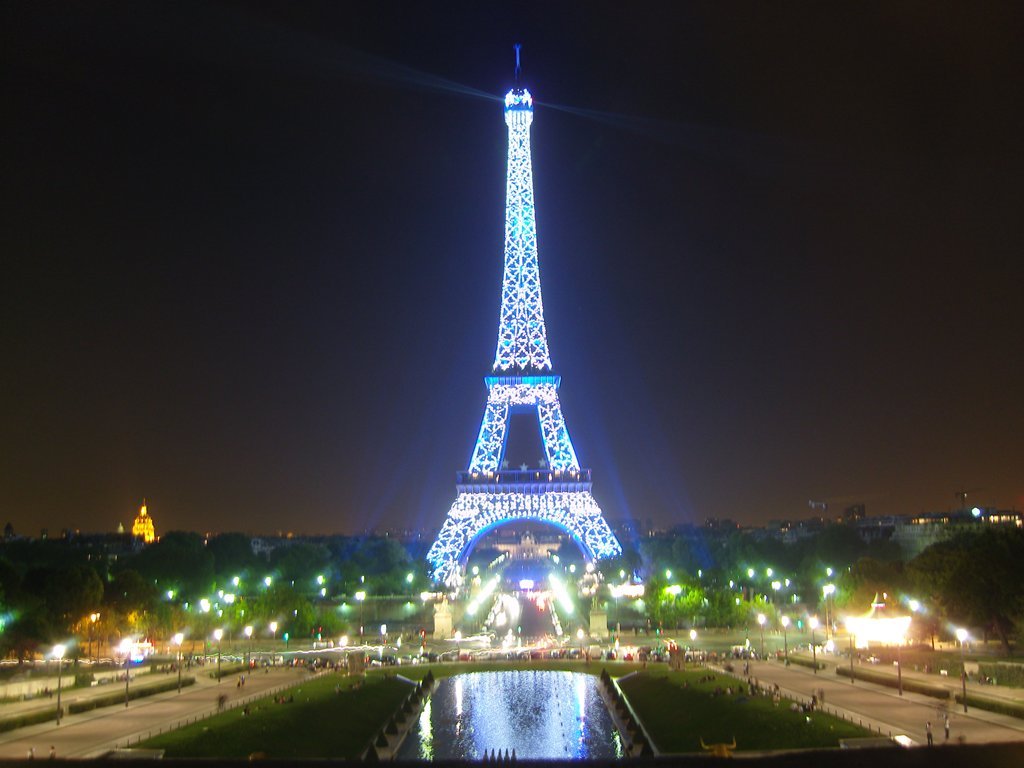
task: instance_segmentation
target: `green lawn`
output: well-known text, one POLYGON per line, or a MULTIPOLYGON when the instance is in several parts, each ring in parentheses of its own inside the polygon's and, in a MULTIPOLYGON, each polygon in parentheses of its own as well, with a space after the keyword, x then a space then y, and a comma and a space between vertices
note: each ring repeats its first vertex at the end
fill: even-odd
POLYGON ((352 689, 356 679, 328 675, 305 682, 286 692, 287 697, 294 694, 294 703, 275 704, 272 697, 264 699, 252 706, 250 715, 244 716, 241 709, 235 709, 140 743, 141 748, 165 749, 167 757, 243 758, 260 751, 270 758, 357 758, 372 738, 411 691, 411 686, 390 676, 370 675, 360 689, 352 689), (341 693, 334 692, 336 685, 341 687, 341 693))
POLYGON ((701 738, 706 744, 731 742, 735 736, 738 750, 759 750, 836 747, 840 738, 869 736, 869 732, 855 725, 821 713, 806 714, 791 711, 787 699, 776 706, 770 698, 733 695, 713 695, 716 687, 737 686, 737 680, 718 674, 713 682, 698 683, 700 677, 715 673, 702 670, 694 672, 659 672, 641 673, 620 682, 620 687, 660 751, 671 753, 701 752, 701 738), (690 687, 682 687, 685 680, 690 687))

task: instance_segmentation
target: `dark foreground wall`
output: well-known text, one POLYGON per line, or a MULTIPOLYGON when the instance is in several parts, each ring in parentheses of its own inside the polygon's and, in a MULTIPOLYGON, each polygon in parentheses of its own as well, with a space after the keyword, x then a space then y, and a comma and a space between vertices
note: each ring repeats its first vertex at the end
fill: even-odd
MULTIPOLYGON (((586 763, 587 768, 667 768, 678 765, 688 768, 748 764, 753 768, 892 768, 1019 768, 1024 767, 1024 742, 998 745, 920 747, 912 748, 810 750, 753 757, 738 757, 731 760, 700 755, 612 761, 591 761, 586 763)), ((326 768, 353 764, 342 760, 182 760, 167 759, 158 761, 160 768, 252 768, 255 764, 269 767, 326 768)), ((155 768, 154 760, 115 759, 75 760, 84 768, 155 768)), ((407 766, 431 766, 459 768, 480 767, 482 762, 438 762, 431 763, 403 763, 407 766)), ((531 767, 562 766, 568 763, 555 761, 518 761, 531 767)), ((28 761, 0 761, 0 768, 14 767, 27 768, 28 761)))

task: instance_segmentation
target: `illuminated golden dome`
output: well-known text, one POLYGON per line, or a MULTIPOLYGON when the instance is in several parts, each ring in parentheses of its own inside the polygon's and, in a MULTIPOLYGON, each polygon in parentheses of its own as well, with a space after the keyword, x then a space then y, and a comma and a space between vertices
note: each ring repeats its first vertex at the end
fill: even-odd
POLYGON ((141 537, 145 543, 152 543, 155 539, 155 532, 153 520, 148 514, 147 508, 145 500, 139 512, 134 521, 132 528, 132 535, 136 537, 141 537))

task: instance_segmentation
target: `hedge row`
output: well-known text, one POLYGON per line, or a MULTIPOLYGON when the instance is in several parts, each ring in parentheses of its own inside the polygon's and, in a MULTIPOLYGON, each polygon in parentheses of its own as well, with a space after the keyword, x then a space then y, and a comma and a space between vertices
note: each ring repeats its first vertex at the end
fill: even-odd
POLYGON ((1024 687, 1024 666, 1020 665, 1004 663, 979 663, 979 669, 980 673, 991 679, 995 680, 997 684, 1012 687, 1024 687))
POLYGON ((52 721, 56 720, 56 706, 40 711, 35 711, 11 718, 0 720, 0 732, 4 732, 31 725, 52 721))
MULTIPOLYGON (((972 694, 968 694, 967 701, 969 707, 974 707, 988 711, 1020 718, 1024 718, 1024 704, 1011 701, 998 700, 977 696, 972 694)), ((959 693, 954 696, 956 703, 963 704, 963 696, 959 693)))
MULTIPOLYGON (((918 693, 940 699, 950 699, 950 690, 946 687, 934 685, 916 680, 905 676, 902 681, 903 689, 909 692, 918 693)), ((854 668, 852 677, 892 688, 898 688, 898 681, 897 676, 870 672, 866 670, 854 668)), ((838 666, 835 674, 846 677, 851 677, 851 671, 849 667, 838 666)))
MULTIPOLYGON (((68 714, 75 714, 92 710, 98 708, 124 703, 125 697, 123 690, 118 692, 97 697, 76 701, 68 705, 68 714)), ((128 699, 132 700, 174 690, 179 686, 176 677, 151 686, 129 688, 128 699)), ((192 686, 196 680, 192 677, 188 677, 181 680, 182 687, 192 686)))
MULTIPOLYGON (((220 675, 221 680, 225 677, 232 676, 236 674, 244 672, 248 669, 248 665, 243 662, 234 662, 229 664, 221 664, 220 675)), ((208 674, 213 679, 218 679, 218 673, 216 668, 208 674)))
MULTIPOLYGON (((812 660, 808 660, 797 656, 790 656, 788 663, 803 666, 813 669, 816 663, 812 660)), ((827 666, 821 662, 817 662, 818 670, 823 669, 827 666)))

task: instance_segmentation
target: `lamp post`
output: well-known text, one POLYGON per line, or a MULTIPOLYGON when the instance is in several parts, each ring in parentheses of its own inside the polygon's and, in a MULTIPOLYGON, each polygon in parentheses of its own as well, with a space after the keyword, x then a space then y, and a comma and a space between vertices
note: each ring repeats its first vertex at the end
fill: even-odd
POLYGON ((57 697, 56 724, 60 725, 62 717, 61 695, 62 691, 62 672, 63 660, 66 650, 66 646, 62 644, 58 644, 53 647, 52 655, 58 661, 58 680, 57 697))
POLYGON ((760 647, 760 655, 762 660, 765 660, 764 645, 764 629, 766 621, 766 616, 762 613, 757 614, 757 621, 760 627, 760 636, 761 640, 760 647))
POLYGON ((217 681, 219 685, 221 682, 221 643, 224 632, 222 628, 218 628, 213 631, 213 636, 217 643, 217 681))
POLYGON ((957 628, 955 633, 961 647, 961 676, 962 686, 963 710, 966 714, 968 710, 966 684, 966 680, 967 676, 965 662, 965 643, 968 637, 968 631, 964 628, 957 628))
POLYGON ((809 625, 811 629, 812 666, 814 674, 817 674, 818 670, 816 660, 815 630, 817 627, 819 622, 816 616, 809 618, 809 625))
POLYGON ((252 653, 253 633, 253 629, 252 625, 247 625, 244 629, 244 633, 248 639, 248 643, 247 664, 246 662, 247 669, 252 667, 252 653))
POLYGON ((126 638, 121 641, 119 648, 125 659, 125 707, 129 707, 129 693, 130 671, 131 650, 132 642, 130 639, 126 638))
POLYGON ((177 655, 178 679, 178 694, 181 694, 182 668, 182 645, 184 637, 183 633, 179 632, 174 635, 172 639, 173 643, 178 647, 177 655))
POLYGON ((90 613, 88 629, 89 650, 88 655, 91 660, 93 657, 93 637, 94 625, 99 619, 101 614, 98 612, 90 613))
POLYGON ((454 634, 454 639, 456 643, 457 653, 456 661, 461 661, 461 650, 460 652, 462 636, 461 630, 456 630, 454 634))
POLYGON ((269 627, 272 633, 272 638, 276 643, 276 633, 278 629, 278 621, 273 621, 269 623, 269 627))
MULTIPOLYGON (((826 634, 825 639, 828 640, 831 627, 835 620, 834 613, 834 607, 833 596, 836 590, 835 585, 831 583, 827 583, 822 587, 823 596, 825 600, 826 618, 826 634)), ((834 631, 832 635, 834 639, 834 631)))
POLYGON ((784 653, 785 665, 789 666, 788 653, 788 637, 787 632, 790 621, 789 616, 783 615, 780 620, 784 634, 784 653))
POLYGON ((899 697, 903 695, 902 676, 902 668, 901 649, 905 638, 897 638, 897 670, 898 692, 899 697))
MULTIPOLYGON (((696 653, 696 642, 698 634, 696 628, 691 628, 689 635, 691 643, 691 646, 696 653)), ((695 653, 694 654, 694 663, 697 664, 695 653)), ((685 662, 685 655, 684 660, 685 662)))
POLYGON ((364 632, 363 621, 363 604, 366 598, 366 592, 362 590, 356 592, 354 596, 356 601, 359 603, 359 628, 360 644, 362 644, 364 632))

